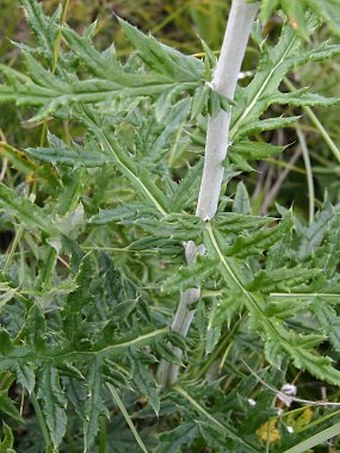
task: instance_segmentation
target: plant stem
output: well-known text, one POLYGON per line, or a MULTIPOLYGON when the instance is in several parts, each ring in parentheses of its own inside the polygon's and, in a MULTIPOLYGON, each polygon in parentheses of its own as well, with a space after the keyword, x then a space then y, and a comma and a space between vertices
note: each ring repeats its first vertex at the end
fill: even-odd
POLYGON ((125 420, 132 432, 140 448, 143 452, 144 453, 148 453, 148 451, 143 441, 139 435, 126 409, 115 388, 110 383, 106 383, 112 396, 114 400, 121 412, 125 420))
MULTIPOLYGON (((214 90, 223 96, 233 99, 241 66, 244 56, 252 25, 259 7, 258 3, 249 4, 242 0, 233 0, 219 59, 217 63, 211 85, 214 90)), ((196 216, 204 220, 209 220, 215 216, 223 180, 224 168, 224 162, 228 147, 228 136, 231 114, 231 108, 227 111, 222 110, 215 116, 209 118, 207 131, 204 166, 196 213, 196 216)), ((189 310, 188 306, 196 302, 200 296, 200 289, 189 289, 182 294, 172 325, 172 330, 186 336, 194 316, 194 310, 189 310)), ((178 377, 178 366, 173 364, 166 364, 163 370, 162 386, 175 383, 178 377)), ((195 259, 196 255, 204 252, 196 247, 191 240, 185 247, 186 262, 190 265, 195 259)), ((176 350, 177 357, 181 358, 181 350, 176 350)))
POLYGON ((98 453, 104 453, 106 452, 107 442, 107 434, 106 419, 103 415, 102 417, 101 415, 99 423, 100 424, 99 433, 99 440, 98 453))
POLYGON ((24 229, 22 225, 20 225, 16 233, 10 249, 7 256, 2 272, 4 274, 6 274, 8 270, 13 257, 16 249, 21 239, 24 232, 24 229))
POLYGON ((307 178, 308 193, 309 203, 309 224, 312 224, 314 220, 315 202, 315 195, 313 177, 313 173, 310 159, 309 152, 305 138, 300 126, 296 126, 296 131, 302 152, 303 157, 305 165, 307 178))
POLYGON ((41 431, 42 432, 45 444, 45 452, 48 453, 52 451, 52 447, 50 437, 44 416, 39 403, 34 393, 34 391, 31 396, 31 402, 33 406, 35 414, 37 418, 41 431))
MULTIPOLYGON (((220 55, 211 84, 214 90, 223 96, 233 99, 241 66, 254 19, 258 9, 258 4, 249 4, 242 0, 233 0, 220 55)), ((231 115, 231 108, 227 111, 221 110, 216 116, 209 118, 207 132, 205 151, 205 159, 196 215, 204 220, 209 220, 214 217, 216 212, 221 189, 224 171, 224 167, 223 163, 227 154, 228 144, 228 134, 231 115)))

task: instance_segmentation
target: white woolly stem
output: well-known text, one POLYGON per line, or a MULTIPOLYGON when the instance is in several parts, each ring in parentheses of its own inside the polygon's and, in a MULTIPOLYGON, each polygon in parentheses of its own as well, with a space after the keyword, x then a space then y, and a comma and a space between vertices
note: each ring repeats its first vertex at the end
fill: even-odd
MULTIPOLYGON (((211 83, 212 88, 220 94, 230 99, 234 98, 236 86, 252 25, 259 7, 258 3, 247 3, 243 0, 233 0, 219 59, 216 66, 213 79, 211 83)), ((205 160, 196 213, 197 217, 206 220, 212 219, 216 212, 223 180, 224 168, 224 162, 228 147, 228 135, 231 113, 231 108, 226 111, 222 110, 214 117, 209 117, 205 150, 205 160)), ((182 295, 171 327, 174 331, 186 337, 194 316, 195 311, 190 306, 200 298, 200 289, 188 289, 182 295)), ((173 384, 177 381, 179 368, 177 365, 166 363, 161 370, 163 386, 173 384)), ((185 252, 187 263, 191 264, 199 252, 191 240, 186 246, 185 252), (190 251, 196 248, 195 252, 190 251)), ((181 353, 180 349, 175 349, 176 357, 181 358, 181 353)))
MULTIPOLYGON (((211 84, 214 90, 226 97, 233 99, 241 66, 254 19, 259 7, 257 3, 249 4, 242 0, 233 0, 220 55, 211 84)), ((228 146, 228 134, 231 115, 231 108, 227 111, 221 110, 216 116, 209 119, 208 124, 205 151, 205 157, 204 166, 196 213, 197 216, 204 220, 209 220, 213 218, 216 212, 223 180, 224 168, 223 164, 226 157, 228 146)))

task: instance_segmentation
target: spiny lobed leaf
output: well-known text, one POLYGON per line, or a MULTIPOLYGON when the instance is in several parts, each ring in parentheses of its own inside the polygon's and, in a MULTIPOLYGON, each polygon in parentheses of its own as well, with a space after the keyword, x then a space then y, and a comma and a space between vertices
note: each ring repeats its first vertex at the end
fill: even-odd
POLYGON ((44 12, 41 4, 40 4, 34 0, 20 0, 25 12, 26 19, 30 26, 40 46, 35 49, 36 52, 41 52, 50 64, 53 62, 55 50, 55 43, 58 32, 58 26, 60 23, 62 11, 60 7, 57 9, 52 17, 47 16, 44 12))
MULTIPOLYGON (((59 78, 50 70, 45 68, 24 49, 22 51, 25 56, 27 68, 30 74, 30 78, 25 77, 18 72, 1 64, 0 69, 8 80, 9 85, 0 85, 0 102, 14 101, 19 105, 33 105, 41 107, 38 113, 29 122, 38 122, 51 115, 56 114, 79 103, 107 103, 108 98, 112 101, 115 97, 124 97, 159 96, 175 90, 176 97, 182 93, 200 86, 203 70, 201 61, 193 57, 183 55, 166 46, 160 45, 151 37, 147 37, 136 29, 125 22, 121 21, 124 31, 137 49, 142 48, 140 55, 144 61, 149 62, 151 71, 145 73, 140 71, 134 73, 118 63, 112 48, 102 53, 95 50, 89 36, 81 36, 67 28, 62 28, 62 35, 70 47, 71 51, 75 53, 87 67, 93 76, 87 80, 80 80, 75 74, 71 74, 67 77, 59 78)), ((45 51, 49 60, 55 57, 50 53, 51 39, 46 30, 37 36, 44 41, 45 51)), ((46 23, 46 16, 42 15, 41 6, 34 6, 36 2, 29 2, 39 13, 36 17, 31 10, 28 15, 34 17, 33 22, 37 21, 46 23)), ((64 73, 64 65, 59 63, 64 73)))
POLYGON ((108 415, 108 411, 103 401, 103 381, 101 369, 102 364, 100 358, 94 358, 92 365, 90 367, 90 371, 88 381, 88 391, 87 400, 85 406, 84 429, 84 452, 89 452, 93 446, 98 431, 99 421, 99 416, 102 414, 108 415))
MULTIPOLYGON (((327 105, 328 101, 319 96, 307 95, 304 100, 304 91, 300 91, 286 95, 279 92, 278 87, 285 74, 294 66, 304 64, 308 61, 318 60, 335 54, 340 52, 340 47, 336 45, 332 45, 322 44, 321 46, 301 52, 301 42, 292 31, 284 26, 280 38, 276 46, 272 48, 267 47, 264 43, 263 51, 258 70, 253 79, 246 88, 240 88, 236 96, 236 100, 237 104, 233 111, 232 127, 230 133, 233 141, 256 130, 252 123, 256 123, 261 115, 265 112, 272 103, 281 102, 293 103, 296 102, 300 105, 306 105, 320 102, 327 105)), ((328 102, 334 102, 333 99, 328 102)))
MULTIPOLYGON (((296 267, 289 270, 276 270, 271 279, 271 273, 267 273, 269 279, 266 283, 266 272, 262 271, 249 283, 251 272, 239 259, 237 253, 235 258, 227 255, 236 247, 229 248, 223 247, 223 237, 208 224, 205 236, 205 242, 208 252, 208 259, 213 257, 219 261, 218 267, 221 275, 228 287, 237 305, 242 301, 252 318, 255 329, 258 325, 264 334, 264 339, 271 342, 274 337, 277 345, 275 354, 266 355, 271 363, 276 365, 283 359, 279 359, 279 349, 288 353, 298 368, 305 368, 311 373, 335 385, 340 385, 340 372, 331 366, 331 359, 327 357, 319 357, 309 350, 315 345, 314 337, 311 342, 308 336, 300 336, 291 330, 287 330, 282 324, 278 323, 279 310, 274 307, 270 307, 268 297, 264 293, 278 290, 289 293, 294 286, 301 286, 307 293, 310 280, 323 271, 317 269, 309 270, 296 267), (278 286, 275 285, 275 275, 277 273, 278 286)), ((284 238, 291 229, 291 224, 287 219, 281 228, 272 228, 273 232, 257 232, 252 238, 261 237, 260 241, 255 240, 256 248, 265 250, 284 238), (273 236, 275 239, 272 243, 273 236)), ((223 320, 220 307, 224 307, 223 303, 216 305, 217 311, 216 315, 212 314, 211 321, 214 324, 223 320)), ((243 258, 252 255, 251 241, 240 248, 243 258)), ((284 317, 290 316, 298 312, 300 307, 290 306, 284 317)), ((318 345, 325 337, 318 337, 315 339, 318 345)), ((226 320, 229 315, 230 308, 226 312, 226 320)), ((208 261, 205 267, 207 270, 210 266, 208 261)), ((321 298, 323 290, 319 289, 321 298)), ((281 308, 287 310, 286 306, 281 308)))
POLYGON ((5 210, 9 214, 20 220, 21 223, 29 228, 37 228, 50 236, 56 235, 57 231, 54 225, 51 225, 51 221, 41 209, 26 198, 19 196, 12 190, 7 187, 2 183, 0 185, 0 207, 5 210))
MULTIPOLYGON (((30 393, 35 388, 42 407, 52 444, 56 447, 60 445, 65 433, 68 413, 67 405, 75 402, 66 384, 69 379, 76 381, 78 388, 86 391, 87 399, 78 402, 81 408, 84 430, 84 444, 86 451, 91 451, 97 434, 100 414, 108 414, 104 387, 105 379, 112 380, 120 371, 114 372, 114 367, 123 368, 130 375, 132 388, 149 398, 153 408, 158 412, 159 402, 154 381, 145 362, 144 349, 148 351, 154 339, 161 345, 160 339, 168 335, 168 328, 158 322, 148 313, 149 325, 146 330, 136 321, 145 315, 145 307, 141 307, 135 288, 122 279, 109 257, 102 255, 98 257, 87 254, 82 258, 78 271, 74 277, 76 286, 71 293, 63 296, 59 295, 58 304, 45 313, 39 303, 33 305, 27 311, 25 327, 21 333, 21 345, 14 345, 6 330, 1 330, 1 371, 12 371, 16 373, 17 379, 30 393), (126 298, 132 296, 136 298, 132 305, 126 298), (134 364, 135 358, 139 363, 137 371, 134 364), (106 364, 106 360, 110 360, 110 368, 106 364)), ((157 355, 162 349, 155 348, 157 355)), ((176 340, 169 336, 171 342, 176 340)))
POLYGON ((47 365, 41 369, 41 378, 39 384, 38 398, 42 400, 44 414, 46 418, 46 422, 52 442, 53 447, 58 447, 60 444, 64 436, 66 431, 67 417, 66 413, 67 401, 60 385, 60 380, 58 372, 54 367, 47 365))
POLYGON ((151 36, 147 37, 136 28, 131 26, 128 22, 120 20, 120 22, 127 37, 135 49, 137 49, 142 60, 153 70, 158 73, 163 74, 167 77, 179 81, 195 81, 202 76, 203 68, 203 63, 195 57, 185 57, 184 55, 172 48, 161 44, 152 37, 151 36))

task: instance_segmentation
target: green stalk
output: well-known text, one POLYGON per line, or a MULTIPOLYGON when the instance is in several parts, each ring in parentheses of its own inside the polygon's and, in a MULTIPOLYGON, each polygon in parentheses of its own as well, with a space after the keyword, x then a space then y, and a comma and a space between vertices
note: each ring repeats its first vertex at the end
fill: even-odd
POLYGON ((148 451, 144 443, 138 433, 126 409, 115 388, 109 383, 107 383, 107 385, 112 396, 112 397, 116 403, 135 438, 137 443, 142 451, 144 452, 142 453, 148 453, 148 451))
POLYGON ((40 427, 41 431, 42 432, 45 444, 45 452, 47 453, 51 453, 53 450, 47 426, 45 421, 44 416, 39 403, 34 393, 34 391, 31 396, 31 402, 40 427))
POLYGON ((314 220, 315 204, 315 195, 313 177, 313 173, 310 159, 309 152, 305 138, 300 126, 296 125, 296 131, 300 145, 305 165, 307 177, 308 194, 309 202, 309 224, 312 224, 314 220))
POLYGON ((98 453, 106 453, 107 441, 107 436, 106 417, 104 416, 100 416, 99 425, 100 425, 99 432, 99 440, 98 453))
MULTIPOLYGON (((230 11, 227 25, 219 59, 216 66, 211 86, 215 91, 229 99, 233 99, 241 67, 253 22, 259 8, 259 3, 248 4, 243 0, 233 0, 230 11)), ((229 129, 231 114, 231 108, 227 111, 221 110, 218 114, 208 119, 204 166, 197 206, 196 216, 205 221, 213 218, 216 212, 222 186, 224 171, 224 162, 227 153, 229 129)), ((189 329, 195 313, 189 306, 194 304, 200 298, 200 290, 195 288, 187 290, 183 293, 171 327, 173 331, 179 333, 183 336, 187 335, 189 329)), ((178 366, 173 364, 167 364, 162 372, 162 385, 174 384, 178 377, 178 366)), ((194 262, 196 255, 201 252, 191 240, 187 245, 185 251, 187 264, 194 262)), ((176 350, 177 357, 181 358, 181 350, 176 350)))
POLYGON ((22 225, 20 225, 16 233, 12 244, 9 252, 7 256, 6 261, 2 270, 3 274, 6 274, 8 270, 13 257, 16 249, 21 239, 24 232, 24 229, 22 225))

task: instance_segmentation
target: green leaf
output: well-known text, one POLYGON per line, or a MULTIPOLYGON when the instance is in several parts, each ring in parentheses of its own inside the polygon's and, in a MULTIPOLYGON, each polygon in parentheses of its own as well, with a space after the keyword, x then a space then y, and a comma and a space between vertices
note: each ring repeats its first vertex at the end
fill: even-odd
POLYGON ((0 329, 0 354, 4 356, 9 354, 13 349, 14 348, 13 344, 12 339, 8 331, 6 330, 1 326, 0 329))
POLYGON ((62 146, 45 148, 37 147, 39 148, 27 148, 25 151, 31 156, 43 162, 66 165, 75 168, 82 166, 88 167, 88 168, 101 166, 107 163, 113 162, 113 157, 104 155, 105 154, 94 151, 90 152, 86 150, 82 149, 78 146, 68 147, 64 144, 62 146))
POLYGON ((314 313, 321 327, 325 333, 329 337, 331 344, 335 351, 340 352, 340 318, 337 314, 336 310, 331 306, 325 304, 322 298, 316 297, 311 307, 312 312, 314 313))
POLYGON ((285 356, 285 352, 281 344, 275 340, 272 340, 268 339, 265 343, 264 347, 264 351, 266 359, 273 366, 280 369, 284 360, 285 356))
POLYGON ((236 256, 240 258, 256 254, 268 249, 268 248, 276 243, 288 233, 292 230, 292 224, 289 218, 283 221, 274 227, 268 228, 263 228, 260 230, 251 234, 245 235, 239 235, 234 242, 232 246, 228 246, 224 248, 224 253, 229 256, 236 256))
POLYGON ((1 156, 8 159, 13 167, 21 173, 25 175, 29 176, 33 173, 44 181, 50 185, 55 188, 60 186, 60 182, 52 170, 46 166, 37 165, 35 162, 28 158, 26 154, 20 150, 15 148, 7 143, 0 142, 0 150, 1 156))
MULTIPOLYGON (((173 134, 179 130, 186 122, 190 109, 190 99, 183 99, 175 103, 168 103, 168 107, 170 111, 166 116, 166 124, 163 130, 156 139, 152 145, 152 149, 148 151, 147 159, 158 160, 162 157, 161 151, 168 148, 172 145, 170 138, 173 134)), ((164 118, 162 121, 165 122, 164 118)))
MULTIPOLYGON (((218 451, 235 451, 240 450, 239 443, 235 440, 228 439, 223 435, 219 429, 210 423, 198 420, 196 423, 199 429, 199 431, 206 443, 210 448, 214 448, 218 451)), ((247 449, 243 451, 252 451, 247 449)))
POLYGON ((164 359, 169 363, 171 363, 179 366, 183 366, 183 362, 181 361, 176 353, 172 347, 171 347, 166 343, 156 343, 154 347, 157 352, 160 356, 160 357, 164 359))
POLYGON ((236 193, 234 198, 233 207, 233 212, 240 214, 245 214, 243 215, 251 214, 251 210, 249 196, 246 188, 243 182, 240 182, 237 187, 236 193))
POLYGON ((223 294, 213 306, 212 306, 209 317, 209 326, 213 327, 222 326, 222 324, 226 322, 228 326, 230 326, 234 315, 241 312, 242 306, 241 300, 242 300, 241 294, 234 291, 231 293, 223 294))
POLYGON ((25 326, 26 340, 28 344, 34 346, 38 351, 42 351, 45 347, 46 327, 46 322, 44 314, 41 308, 38 304, 34 304, 29 310, 27 314, 25 322, 25 326))
POLYGON ((60 444, 66 432, 67 420, 66 410, 67 406, 67 400, 60 384, 60 380, 58 372, 52 365, 45 365, 41 371, 41 379, 39 380, 38 391, 38 398, 42 401, 45 418, 52 442, 54 447, 58 447, 60 444))
POLYGON ((64 331, 68 342, 75 347, 77 346, 84 335, 82 324, 83 315, 82 310, 86 305, 93 303, 94 296, 91 290, 91 285, 92 279, 95 273, 94 268, 94 264, 92 259, 92 255, 89 253, 82 258, 76 278, 77 289, 68 296, 67 299, 66 304, 62 313, 64 331))
POLYGON ((309 41, 309 34, 307 28, 306 18, 304 8, 302 2, 298 2, 293 0, 281 0, 281 4, 288 18, 289 23, 292 28, 297 34, 298 36, 307 41, 309 41))
POLYGON ((278 8, 279 4, 279 0, 262 0, 260 10, 260 17, 261 21, 265 24, 269 21, 270 17, 278 8))
POLYGON ((147 397, 156 415, 158 416, 160 408, 160 400, 158 395, 156 382, 153 378, 150 372, 147 371, 142 363, 138 359, 138 354, 137 352, 132 355, 133 360, 132 362, 133 378, 134 387, 143 395, 147 397))
POLYGON ((206 337, 205 352, 206 354, 210 354, 215 348, 219 341, 221 336, 221 326, 216 327, 216 320, 213 324, 213 322, 209 323, 209 325, 206 332, 206 337))
POLYGON ((249 443, 245 441, 240 437, 235 434, 229 427, 222 423, 212 415, 198 402, 184 389, 176 385, 173 389, 177 392, 188 401, 198 414, 206 420, 216 430, 220 433, 220 435, 226 437, 224 438, 235 440, 239 447, 241 444, 243 449, 244 448, 248 451, 255 452, 256 450, 249 443))
POLYGON ((340 3, 336 0, 324 0, 321 2, 317 0, 305 0, 309 7, 320 17, 328 24, 333 33, 340 35, 340 3))
POLYGON ((17 378, 18 383, 22 385, 28 392, 30 395, 33 391, 35 386, 35 376, 34 372, 31 368, 31 367, 23 365, 21 366, 18 364, 15 368, 15 370, 17 378))
POLYGON ((103 225, 112 222, 124 223, 125 222, 136 221, 143 216, 152 218, 157 217, 158 214, 156 210, 149 206, 144 203, 138 202, 130 202, 116 208, 112 209, 105 210, 101 210, 96 214, 90 218, 89 223, 99 225, 103 225))
POLYGON ((102 374, 106 383, 109 383, 122 389, 125 388, 131 390, 131 385, 129 381, 129 376, 128 376, 119 370, 115 369, 116 365, 115 363, 108 359, 106 359, 105 362, 104 366, 102 368, 102 374))
POLYGON ((91 119, 87 113, 84 116, 86 123, 93 132, 108 154, 113 155, 117 166, 124 176, 126 176, 135 188, 138 194, 140 194, 163 215, 166 215, 167 207, 167 201, 163 193, 151 179, 149 174, 144 173, 141 168, 139 172, 132 160, 127 158, 121 147, 115 139, 108 135, 94 122, 92 117, 91 119))
POLYGON ((156 238, 149 236, 144 238, 134 241, 129 245, 129 250, 136 251, 143 251, 153 253, 156 251, 160 253, 165 256, 169 255, 172 256, 177 256, 183 252, 183 247, 178 240, 174 240, 166 238, 156 238))
POLYGON ((202 62, 194 57, 184 55, 176 50, 158 42, 151 36, 146 36, 136 28, 121 19, 119 19, 121 25, 127 38, 138 52, 140 57, 149 68, 157 72, 166 76, 169 80, 184 81, 195 81, 202 79, 203 70, 203 66, 202 62))
POLYGON ((39 45, 38 48, 51 65, 54 59, 55 45, 58 32, 58 25, 60 21, 62 12, 61 8, 58 8, 52 17, 45 15, 42 5, 34 0, 19 0, 24 8, 26 19, 34 33, 39 45))
POLYGON ((177 453, 183 445, 190 444, 191 441, 195 439, 198 431, 196 425, 190 422, 188 423, 183 423, 178 426, 172 430, 161 434, 159 437, 159 443, 153 453, 177 453))
POLYGON ((41 108, 27 123, 33 124, 38 123, 52 115, 67 118, 79 117, 79 106, 89 104, 106 104, 108 99, 115 100, 128 96, 135 97, 146 96, 151 97, 158 96, 172 89, 176 89, 180 93, 196 88, 197 82, 183 82, 179 85, 164 76, 156 74, 145 74, 124 72, 118 76, 116 81, 95 78, 86 80, 79 80, 76 75, 72 74, 72 81, 68 83, 55 78, 50 72, 34 61, 34 75, 31 79, 17 71, 4 65, 0 65, 0 69, 5 75, 8 80, 8 85, 0 85, 0 102, 14 102, 18 105, 29 105, 41 108))
POLYGON ((268 317, 265 312, 264 297, 258 292, 251 292, 246 289, 245 276, 242 272, 242 268, 237 260, 233 260, 223 254, 220 243, 221 239, 219 235, 213 230, 210 224, 207 224, 206 246, 208 250, 218 258, 220 262, 219 269, 230 291, 238 291, 242 293, 243 297, 243 302, 253 319, 256 320, 256 324, 261 326, 266 339, 275 340, 280 347, 288 353, 297 367, 301 369, 306 369, 315 376, 328 382, 335 385, 340 385, 340 372, 331 366, 331 359, 327 357, 318 357, 308 349, 321 342, 326 337, 320 336, 307 336, 303 337, 286 330, 282 325, 268 317))
POLYGON ((1 390, 0 393, 0 408, 1 414, 5 415, 9 417, 14 421, 15 421, 17 425, 24 425, 24 420, 19 412, 18 408, 17 408, 15 403, 11 397, 7 395, 8 391, 7 389, 5 390, 1 390))
POLYGON ((265 159, 272 156, 282 152, 285 150, 285 146, 276 146, 266 143, 262 142, 246 141, 242 141, 231 145, 229 149, 229 156, 233 162, 235 155, 240 156, 246 159, 265 159))
POLYGON ((310 255, 322 241, 327 230, 329 228, 336 217, 336 213, 333 207, 329 202, 326 202, 323 209, 316 215, 315 220, 309 227, 300 229, 303 235, 300 247, 299 246, 298 255, 299 259, 303 259, 310 255))
POLYGON ((0 443, 0 453, 15 453, 15 450, 13 449, 14 439, 12 431, 10 427, 9 427, 4 421, 2 425, 3 427, 3 438, 1 442, 0 443))
POLYGON ((216 217, 213 219, 213 223, 221 233, 228 234, 232 233, 237 234, 242 231, 242 232, 246 232, 246 230, 258 229, 263 226, 278 221, 273 217, 267 217, 246 215, 235 213, 227 212, 222 213, 218 213, 216 217))
POLYGON ((20 196, 12 190, 0 182, 0 208, 5 209, 7 213, 15 217, 25 226, 30 229, 31 228, 41 230, 49 236, 56 235, 57 231, 47 214, 40 208, 27 199, 20 196))
POLYGON ((203 257, 198 257, 196 264, 187 265, 180 267, 175 274, 168 278, 164 283, 162 287, 162 291, 169 293, 176 293, 180 290, 182 291, 189 288, 200 288, 215 272, 216 260, 211 258, 203 257))
POLYGON ((187 172, 183 179, 179 183, 178 187, 175 192, 173 198, 173 212, 180 212, 189 207, 193 206, 194 201, 197 197, 203 166, 203 159, 202 159, 192 167, 189 167, 187 172))
POLYGON ((98 431, 99 423, 99 417, 102 413, 108 415, 108 411, 103 401, 103 384, 101 370, 100 370, 102 363, 99 358, 95 358, 90 367, 90 371, 87 380, 87 389, 88 393, 87 400, 85 404, 84 425, 84 452, 90 452, 95 440, 98 431))
POLYGON ((6 305, 9 302, 13 299, 17 292, 17 289, 13 288, 11 288, 8 284, 4 284, 6 285, 0 287, 0 293, 1 291, 0 298, 0 311, 4 310, 3 309, 6 305))
POLYGON ((340 102, 340 98, 328 98, 318 94, 309 92, 307 88, 302 89, 298 90, 287 93, 282 93, 278 94, 272 98, 272 103, 283 104, 288 104, 292 106, 308 106, 312 107, 317 106, 323 107, 332 106, 340 102))
POLYGON ((72 51, 80 58, 83 65, 90 70, 93 75, 99 78, 112 81, 118 83, 123 80, 125 74, 128 78, 129 76, 118 62, 115 54, 114 47, 111 47, 104 52, 101 53, 95 49, 90 37, 85 35, 81 36, 69 27, 62 27, 61 30, 62 35, 72 51))
POLYGON ((211 82, 213 70, 215 67, 217 63, 217 58, 214 52, 202 38, 200 38, 201 43, 204 53, 204 79, 211 82))
POLYGON ((327 382, 331 384, 339 386, 340 384, 340 371, 331 366, 331 359, 327 357, 322 356, 318 356, 302 347, 296 347, 292 346, 290 350, 291 355, 293 359, 295 366, 300 369, 306 369, 312 374, 318 378, 327 382))
POLYGON ((265 120, 254 121, 242 127, 237 131, 237 135, 235 135, 235 140, 238 140, 247 136, 257 134, 261 132, 278 129, 284 128, 290 126, 299 120, 301 116, 292 116, 290 117, 282 117, 265 119, 265 120))
POLYGON ((201 86, 203 87, 198 87, 195 91, 192 99, 190 116, 190 120, 194 120, 206 110, 209 99, 209 88, 206 86, 201 86))
MULTIPOLYGON (((310 60, 327 58, 340 50, 331 45, 323 43, 320 47, 300 51, 301 42, 296 35, 288 26, 284 26, 278 42, 275 46, 271 47, 265 43, 261 44, 262 50, 260 64, 253 80, 245 88, 240 88, 236 94, 236 105, 233 109, 232 124, 230 135, 231 141, 237 141, 242 137, 262 131, 286 126, 293 122, 294 118, 281 118, 258 121, 269 106, 279 100, 283 101, 285 96, 278 89, 281 81, 285 75, 293 66, 303 64, 310 60)), ((266 2, 262 6, 262 14, 266 19, 276 6, 276 2, 266 2)), ((303 102, 304 92, 299 92, 294 96, 287 96, 287 100, 299 103, 303 102)), ((311 19, 307 26, 309 34, 316 26, 311 19)), ((308 95, 305 102, 313 102, 313 97, 308 95)), ((323 100, 317 97, 314 101, 318 102, 323 100)))
MULTIPOLYGON (((155 118, 158 123, 167 123, 167 118, 169 121, 176 122, 177 119, 172 109, 173 104, 175 104, 177 99, 181 94, 181 87, 182 86, 178 85, 166 91, 158 97, 154 104, 154 110, 155 118)), ((183 99, 178 102, 178 104, 187 104, 188 109, 185 116, 187 116, 190 106, 190 99, 183 99)), ((150 151, 154 154, 153 150, 148 150, 150 151)))
POLYGON ((309 269, 298 265, 291 268, 284 267, 269 271, 267 270, 262 270, 255 274, 253 280, 246 285, 249 291, 259 290, 265 292, 272 292, 287 291, 312 279, 319 275, 322 271, 318 269, 309 269))
POLYGON ((187 214, 181 214, 170 214, 163 217, 159 220, 148 217, 142 217, 134 222, 145 231, 152 234, 155 237, 163 237, 180 240, 186 240, 199 239, 203 230, 203 222, 195 216, 187 214))

